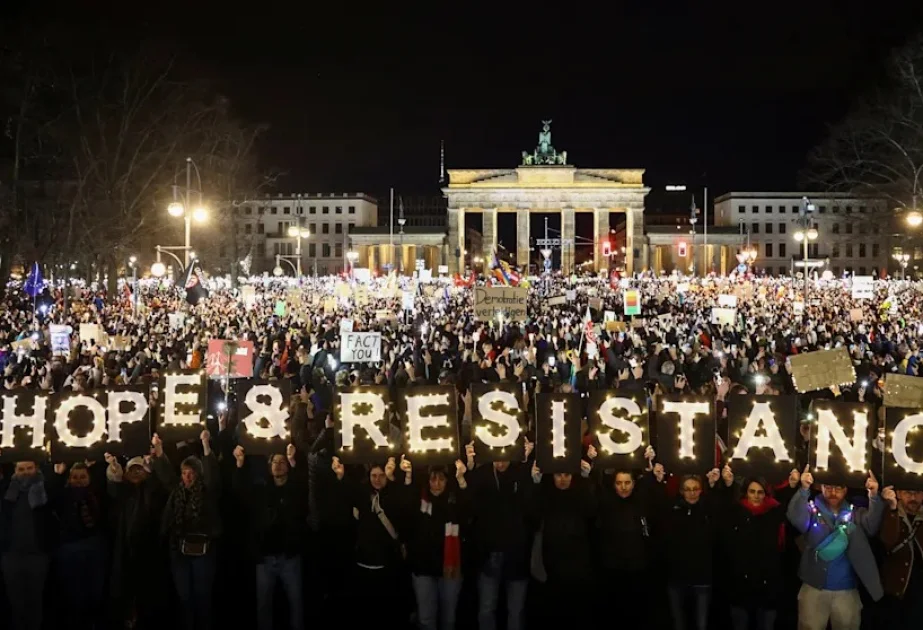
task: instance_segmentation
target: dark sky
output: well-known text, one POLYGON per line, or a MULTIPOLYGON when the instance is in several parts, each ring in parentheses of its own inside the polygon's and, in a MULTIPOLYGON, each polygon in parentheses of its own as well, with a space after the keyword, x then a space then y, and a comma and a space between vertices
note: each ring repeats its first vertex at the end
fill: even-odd
MULTIPOLYGON (((646 183, 658 188, 670 180, 701 185, 705 172, 712 195, 732 189, 791 189, 808 150, 823 137, 826 123, 840 119, 856 96, 879 80, 887 52, 923 27, 923 3, 809 0, 749 3, 718 1, 652 1, 608 4, 622 8, 599 9, 589 3, 529 3, 516 10, 499 8, 509 3, 412 3, 430 7, 419 11, 400 10, 401 3, 306 3, 312 10, 291 8, 303 3, 189 3, 150 5, 151 15, 125 15, 125 2, 105 14, 115 37, 167 36, 208 70, 245 119, 272 125, 259 148, 264 163, 289 172, 282 189, 313 191, 366 191, 377 194, 391 186, 407 194, 436 192, 440 139, 445 141, 448 168, 501 168, 518 166, 521 150, 534 148, 541 118, 553 118, 553 142, 576 166, 646 168, 646 183)), ((83 19, 96 20, 100 14, 88 10, 83 19)))

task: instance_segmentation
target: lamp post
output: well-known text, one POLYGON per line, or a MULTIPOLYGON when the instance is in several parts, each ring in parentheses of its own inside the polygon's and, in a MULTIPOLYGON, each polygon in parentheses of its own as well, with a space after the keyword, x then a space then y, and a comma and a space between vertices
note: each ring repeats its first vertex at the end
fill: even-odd
POLYGON ((132 272, 132 284, 131 297, 133 310, 137 309, 137 257, 133 255, 129 257, 129 266, 132 272))
POLYGON ((184 268, 188 268, 190 258, 189 254, 191 247, 191 227, 193 221, 200 223, 205 222, 208 217, 208 212, 202 204, 201 180, 198 170, 191 157, 186 157, 186 191, 184 199, 180 202, 179 187, 174 184, 173 189, 174 201, 168 205, 168 212, 171 216, 184 218, 185 229, 184 244, 184 268), (197 192, 199 197, 197 206, 193 208, 191 197, 192 190, 191 185, 192 168, 195 168, 199 188, 197 192))
POLYGON ((905 253, 895 254, 893 257, 898 263, 901 269, 901 279, 906 281, 906 269, 909 263, 910 255, 905 253))
POLYGON ((400 230, 399 234, 400 240, 400 251, 401 251, 399 263, 399 274, 403 276, 403 264, 404 252, 403 247, 404 227, 406 220, 403 215, 403 205, 401 205, 400 212, 400 217, 398 220, 400 230))
POLYGON ((288 228, 287 233, 289 237, 295 238, 296 244, 295 250, 296 262, 296 271, 297 277, 300 283, 302 276, 302 252, 301 245, 302 239, 310 238, 310 231, 306 228, 301 227, 297 225, 293 225, 288 228))
MULTIPOLYGON (((803 264, 804 282, 803 299, 805 306, 807 305, 808 287, 808 268, 809 246, 810 241, 815 241, 818 237, 818 231, 813 225, 811 215, 816 208, 805 195, 802 200, 798 218, 795 220, 800 229, 794 233, 795 240, 803 243, 803 264)), ((806 317, 806 308, 804 312, 806 317)))
POLYGON ((696 268, 696 248, 695 244, 696 228, 695 226, 697 221, 695 200, 693 195, 690 210, 690 218, 692 241, 691 245, 692 249, 692 255, 691 257, 692 261, 691 268, 692 276, 695 276, 696 268))

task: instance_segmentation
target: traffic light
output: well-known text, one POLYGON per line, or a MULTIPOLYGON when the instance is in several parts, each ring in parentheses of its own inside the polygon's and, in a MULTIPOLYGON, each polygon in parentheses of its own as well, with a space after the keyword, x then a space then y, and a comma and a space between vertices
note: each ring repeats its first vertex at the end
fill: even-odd
POLYGON ((609 241, 605 240, 602 244, 602 255, 606 257, 610 256, 611 254, 611 245, 609 241))
POLYGON ((681 241, 678 245, 678 256, 683 258, 687 256, 687 244, 685 241, 681 241))

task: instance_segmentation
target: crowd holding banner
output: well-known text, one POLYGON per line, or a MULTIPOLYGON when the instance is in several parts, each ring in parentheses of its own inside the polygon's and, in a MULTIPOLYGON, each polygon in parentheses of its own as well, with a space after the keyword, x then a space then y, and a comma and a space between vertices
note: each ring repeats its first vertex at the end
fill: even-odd
POLYGON ((90 286, 64 301, 59 287, 33 281, 27 297, 13 289, 0 315, 4 390, 0 396, 0 537, 7 612, 13 627, 140 627, 170 624, 200 629, 220 623, 300 628, 341 619, 387 627, 495 627, 503 610, 507 628, 583 622, 652 627, 815 628, 910 628, 922 623, 923 485, 922 285, 878 280, 856 292, 850 280, 816 280, 806 304, 790 279, 641 277, 630 279, 546 276, 499 287, 499 278, 422 281, 389 276, 362 282, 336 276, 292 282, 254 277, 240 291, 204 277, 197 266, 183 296, 167 283, 143 281, 135 297, 111 304, 90 286))

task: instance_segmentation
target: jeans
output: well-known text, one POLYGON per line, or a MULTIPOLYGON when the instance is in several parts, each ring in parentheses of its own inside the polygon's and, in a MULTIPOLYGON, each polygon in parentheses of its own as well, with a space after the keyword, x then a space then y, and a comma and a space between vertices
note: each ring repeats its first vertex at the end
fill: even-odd
POLYGON ((478 593, 479 601, 478 624, 480 630, 496 630, 496 613, 501 585, 505 587, 506 591, 508 616, 506 630, 522 630, 528 580, 524 579, 511 580, 502 578, 503 554, 494 552, 490 554, 486 568, 478 577, 478 593))
POLYGON ((288 557, 284 555, 263 556, 256 567, 257 609, 258 630, 273 630, 273 597, 277 580, 281 581, 289 606, 290 627, 294 630, 303 630, 304 626, 303 612, 302 569, 302 562, 300 556, 288 557))
POLYGON ((204 556, 186 556, 177 551, 171 551, 171 571, 180 604, 184 630, 209 630, 211 621, 212 594, 215 576, 216 562, 214 547, 210 547, 204 556))
POLYGON ((61 598, 59 613, 60 621, 67 620, 67 627, 75 630, 81 628, 92 628, 100 621, 105 595, 105 586, 108 569, 106 546, 104 541, 99 535, 62 544, 55 554, 54 570, 57 592, 61 598))
POLYGON ((829 621, 832 630, 860 630, 862 605, 859 593, 857 589, 834 591, 817 589, 804 583, 798 595, 799 615, 799 630, 826 630, 829 621))
POLYGON ((711 593, 711 586, 691 586, 670 584, 668 588, 668 594, 671 612, 673 619, 673 626, 675 630, 686 630, 686 600, 689 595, 693 596, 696 630, 707 630, 711 593))
POLYGON ((5 553, 0 563, 6 587, 6 591, 12 614, 11 628, 15 630, 41 630, 43 618, 43 595, 49 562, 48 556, 42 553, 32 554, 5 553))
POLYGON ((414 592, 416 600, 418 622, 420 630, 454 630, 456 619, 456 609, 462 585, 462 578, 449 578, 419 575, 413 574, 412 579, 414 592))
POLYGON ((773 609, 749 609, 736 606, 732 606, 730 611, 731 615, 732 627, 737 630, 773 630, 776 619, 776 611, 773 609))

